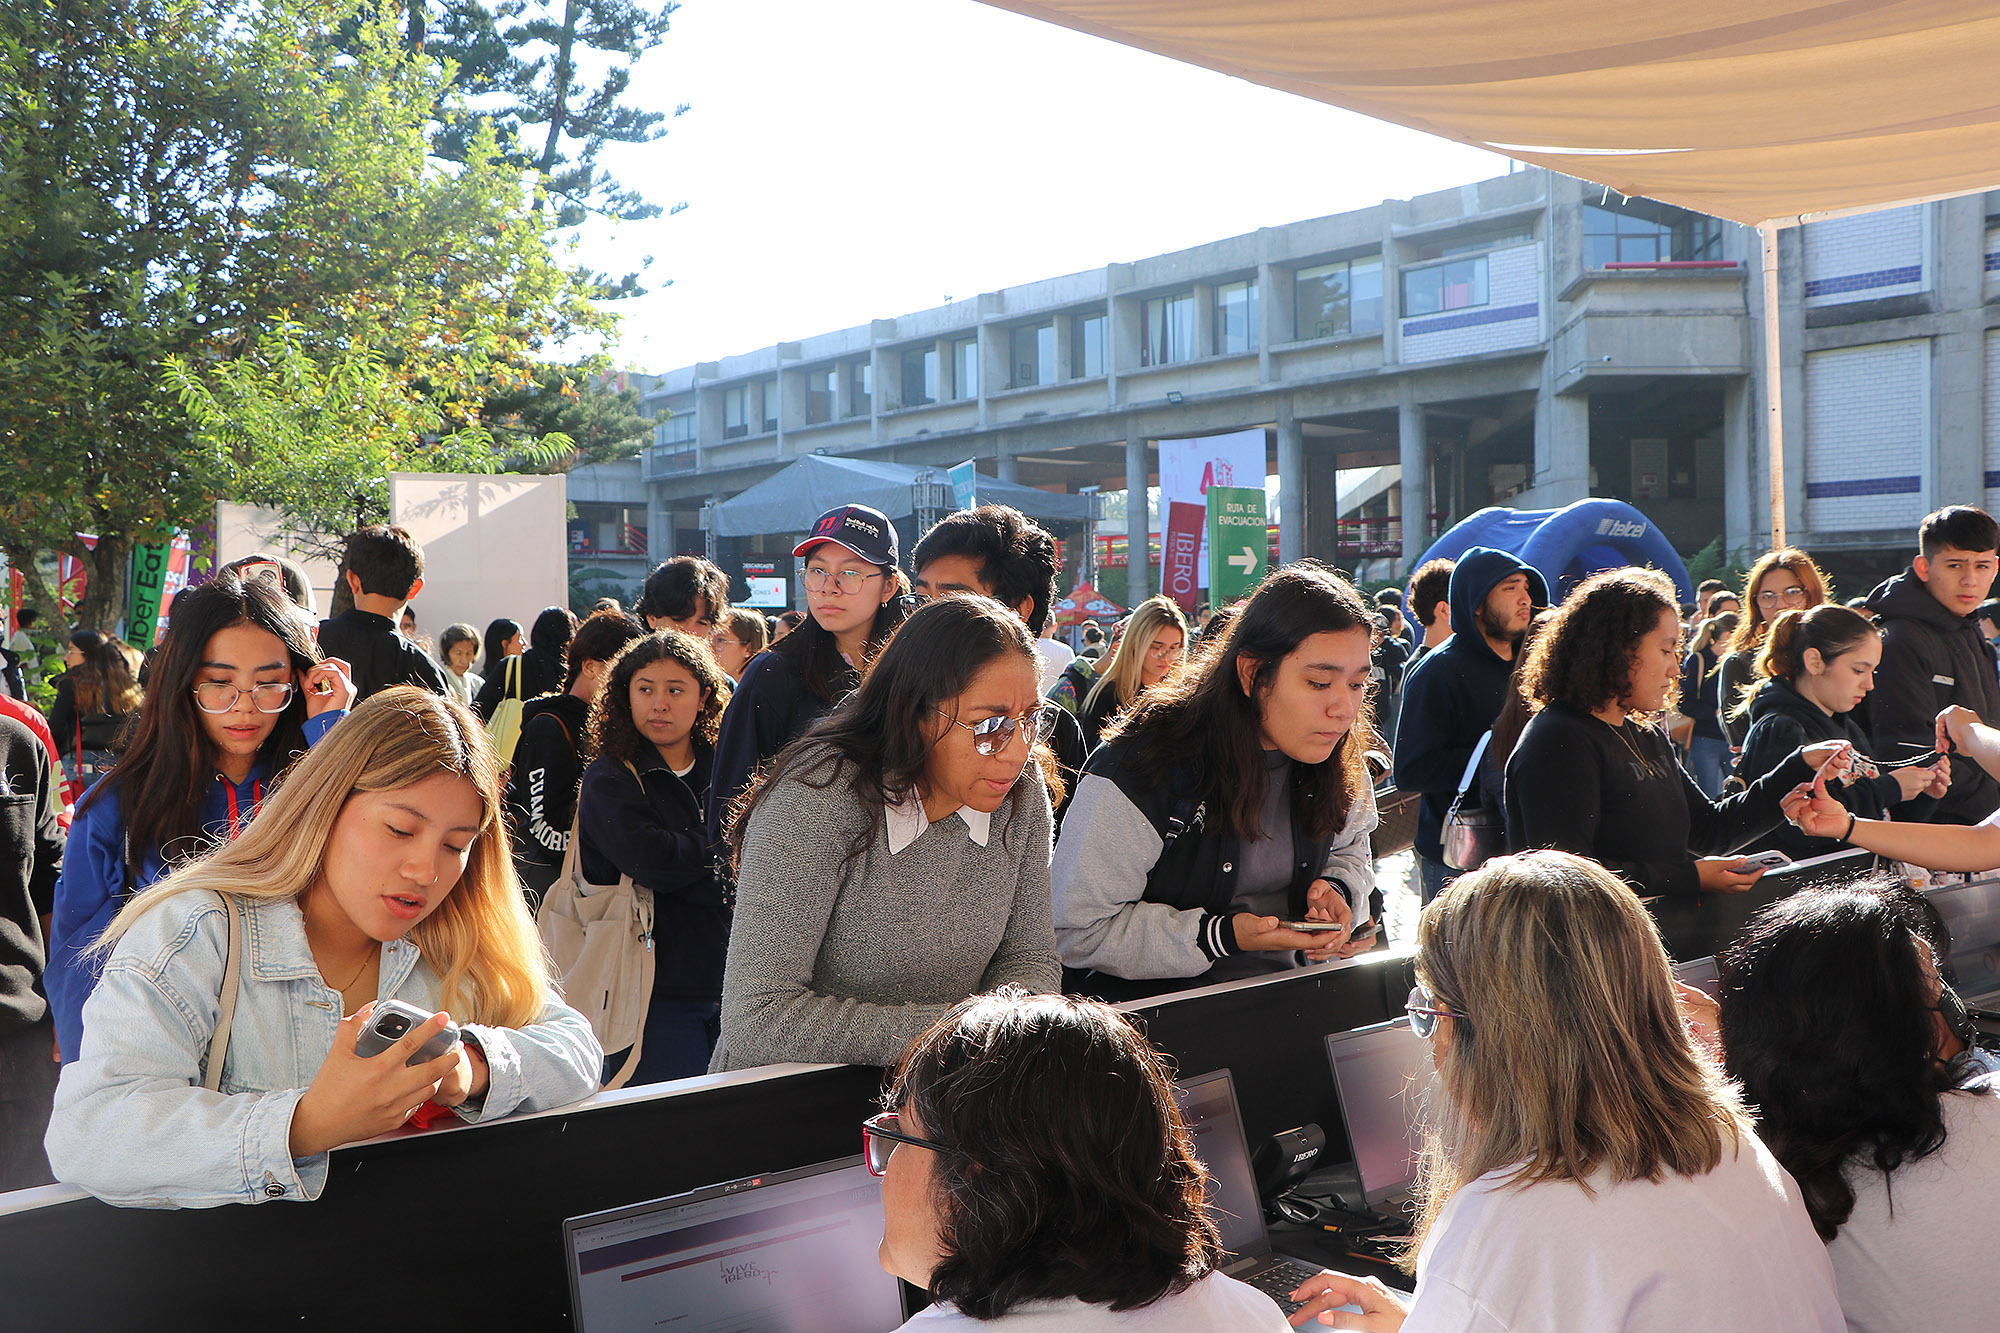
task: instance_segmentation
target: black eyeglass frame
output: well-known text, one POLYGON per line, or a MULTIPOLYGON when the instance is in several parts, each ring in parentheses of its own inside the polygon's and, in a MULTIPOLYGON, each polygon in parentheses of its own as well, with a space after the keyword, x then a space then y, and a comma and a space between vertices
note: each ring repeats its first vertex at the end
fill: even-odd
POLYGON ((888 1111, 866 1119, 861 1123, 865 1165, 871 1176, 879 1178, 885 1175, 890 1158, 893 1154, 893 1147, 882 1154, 879 1170, 873 1141, 877 1139, 887 1140, 893 1144, 907 1144, 939 1152, 951 1153, 957 1150, 937 1142, 904 1133, 899 1130, 887 1127, 883 1122, 896 1122, 900 1118, 898 1112, 888 1111))

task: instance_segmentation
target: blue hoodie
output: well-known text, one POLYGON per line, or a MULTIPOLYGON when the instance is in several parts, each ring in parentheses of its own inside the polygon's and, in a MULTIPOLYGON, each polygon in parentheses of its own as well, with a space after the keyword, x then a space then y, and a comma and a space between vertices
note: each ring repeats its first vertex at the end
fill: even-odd
POLYGON ((1478 629, 1475 613, 1495 587, 1516 573, 1526 574, 1536 607, 1548 604, 1547 584, 1540 572, 1511 553, 1487 547, 1472 547, 1457 559, 1447 590, 1453 635, 1424 657, 1406 674, 1394 750, 1394 779, 1397 790, 1422 792, 1415 846, 1423 857, 1440 861, 1442 825, 1480 736, 1491 728, 1505 700, 1513 663, 1494 652, 1478 629))

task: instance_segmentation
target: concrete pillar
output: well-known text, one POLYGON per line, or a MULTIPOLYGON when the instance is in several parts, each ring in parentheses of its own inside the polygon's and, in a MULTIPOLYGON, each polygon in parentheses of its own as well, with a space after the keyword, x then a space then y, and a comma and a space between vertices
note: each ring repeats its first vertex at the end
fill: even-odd
POLYGON ((649 488, 647 498, 647 537, 648 559, 655 566, 675 555, 675 524, 671 502, 663 498, 658 488, 649 488))
POLYGON ((1290 564, 1304 555, 1306 536, 1305 475, 1302 427, 1287 404, 1280 407, 1276 425, 1276 459, 1280 486, 1278 519, 1279 531, 1279 559, 1281 564, 1290 564))
POLYGON ((999 480, 1011 483, 1018 483, 1019 461, 1018 455, 1004 452, 1004 447, 997 459, 997 476, 999 480))
POLYGON ((1147 495, 1149 474, 1148 443, 1143 435, 1130 431, 1125 443, 1127 490, 1126 506, 1128 559, 1126 600, 1127 606, 1135 606, 1150 595, 1147 559, 1150 536, 1150 524, 1147 495))
POLYGON ((1564 395, 1552 392, 1546 375, 1535 408, 1535 470, 1532 498, 1535 507, 1559 507, 1586 497, 1590 492, 1589 398, 1586 394, 1564 395))
POLYGON ((1724 532, 1725 552, 1761 552, 1768 544, 1768 506, 1760 506, 1756 500, 1769 489, 1767 483, 1761 483, 1762 469, 1757 465, 1759 398, 1751 376, 1730 376, 1723 384, 1724 532))
POLYGON ((1431 541, 1428 517, 1431 507, 1429 491, 1428 451, 1424 409, 1417 404, 1406 402, 1399 407, 1399 445, 1401 480, 1401 537, 1405 575, 1411 571, 1431 541))

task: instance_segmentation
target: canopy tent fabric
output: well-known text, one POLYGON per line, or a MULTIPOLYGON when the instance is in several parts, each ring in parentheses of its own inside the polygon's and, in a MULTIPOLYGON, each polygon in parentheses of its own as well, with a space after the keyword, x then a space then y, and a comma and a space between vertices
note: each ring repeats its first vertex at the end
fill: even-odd
POLYGON ((1950 0, 1688 0, 1672 5, 1618 5, 1588 0, 1231 0, 987 0, 985 3, 1342 107, 1641 196, 1752 225, 1790 225, 1812 217, 1983 190, 2000 182, 2000 7, 1950 0))
POLYGON ((1056 622, 1059 626, 1068 627, 1093 619, 1114 619, 1124 614, 1126 609, 1101 594, 1090 582, 1082 582, 1066 597, 1056 602, 1054 606, 1056 622))
MULTIPOLYGON (((809 531, 819 515, 841 504, 864 504, 894 519, 910 517, 914 511, 913 485, 927 472, 944 485, 945 470, 825 455, 807 455, 734 497, 715 505, 712 512, 717 534, 728 537, 809 531)), ((1089 512, 1088 497, 1051 493, 981 475, 976 484, 976 503, 1006 504, 1041 522, 1086 522, 1089 512)))

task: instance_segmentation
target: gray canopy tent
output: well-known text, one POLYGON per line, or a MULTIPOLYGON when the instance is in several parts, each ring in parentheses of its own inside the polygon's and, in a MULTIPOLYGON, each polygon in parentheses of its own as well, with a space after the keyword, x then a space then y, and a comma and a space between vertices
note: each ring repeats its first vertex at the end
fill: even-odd
MULTIPOLYGON (((807 455, 727 501, 717 503, 709 510, 714 533, 725 538, 808 531, 820 514, 841 504, 856 503, 876 508, 893 520, 916 517, 925 489, 940 488, 946 498, 951 492, 944 469, 821 455, 807 455)), ((1087 520, 1090 502, 1086 496, 1051 493, 981 475, 976 486, 976 503, 1007 504, 1045 525, 1081 524, 1087 520)), ((943 513, 952 507, 947 497, 939 507, 943 513)))

